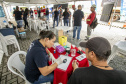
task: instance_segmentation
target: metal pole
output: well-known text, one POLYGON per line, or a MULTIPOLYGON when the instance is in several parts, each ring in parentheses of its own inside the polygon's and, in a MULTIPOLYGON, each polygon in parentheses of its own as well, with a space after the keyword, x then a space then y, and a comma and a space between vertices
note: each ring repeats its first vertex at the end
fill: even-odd
POLYGON ((115 8, 114 12, 112 16, 112 18, 110 23, 110 27, 109 30, 111 28, 112 24, 113 18, 115 14, 116 9, 118 0, 116 0, 115 5, 114 3, 115 8))

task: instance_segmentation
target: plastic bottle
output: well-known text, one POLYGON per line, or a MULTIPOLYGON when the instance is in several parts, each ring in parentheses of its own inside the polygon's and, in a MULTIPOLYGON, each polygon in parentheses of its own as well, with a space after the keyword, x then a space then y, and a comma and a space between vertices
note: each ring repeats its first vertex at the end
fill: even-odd
POLYGON ((75 45, 71 45, 74 47, 71 49, 71 55, 73 58, 76 54, 76 52, 75 45))

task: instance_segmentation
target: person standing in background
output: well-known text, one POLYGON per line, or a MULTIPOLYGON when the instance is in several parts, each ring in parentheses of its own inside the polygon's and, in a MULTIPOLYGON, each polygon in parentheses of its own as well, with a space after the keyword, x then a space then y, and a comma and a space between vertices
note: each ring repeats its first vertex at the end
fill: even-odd
POLYGON ((59 12, 57 6, 56 9, 54 12, 54 19, 53 24, 53 28, 55 28, 55 21, 57 21, 57 25, 58 27, 58 22, 59 12))
POLYGON ((59 6, 59 20, 58 25, 61 21, 61 27, 62 25, 62 17, 63 11, 62 10, 62 6, 59 6))
POLYGON ((77 40, 80 40, 80 33, 82 26, 82 19, 84 19, 84 13, 80 10, 82 9, 81 5, 78 5, 78 10, 75 11, 73 15, 74 23, 73 35, 73 39, 75 39, 76 35, 76 30, 77 32, 77 40))
POLYGON ((46 8, 46 17, 48 21, 49 19, 49 10, 50 9, 46 8))
POLYGON ((40 8, 37 9, 38 17, 39 19, 40 17, 40 12, 41 14, 40 8))
POLYGON ((38 18, 37 8, 34 9, 35 18, 38 18))
POLYGON ((71 27, 71 13, 69 9, 70 8, 67 8, 69 15, 69 27, 71 27))
POLYGON ((29 27, 28 25, 27 16, 29 16, 29 13, 28 8, 26 8, 23 16, 24 16, 23 18, 25 25, 24 27, 26 30, 26 26, 29 27))
POLYGON ((30 17, 33 18, 33 11, 31 7, 30 10, 30 17))
POLYGON ((63 20, 64 18, 64 26, 67 24, 68 27, 69 19, 69 14, 67 8, 65 8, 65 13, 64 11, 62 16, 64 16, 63 20))
POLYGON ((52 6, 52 20, 54 17, 54 8, 52 6))
POLYGON ((17 6, 16 5, 16 10, 14 12, 13 16, 14 16, 17 23, 17 28, 21 28, 23 25, 23 19, 22 21, 23 15, 21 11, 19 11, 19 7, 17 6))
POLYGON ((96 6, 97 5, 93 4, 90 9, 91 13, 92 12, 88 17, 86 21, 87 23, 87 36, 84 36, 87 38, 84 40, 89 40, 90 36, 91 36, 92 28, 90 26, 95 18, 96 17, 96 13, 95 10, 96 6))
POLYGON ((21 7, 20 10, 22 13, 23 16, 24 12, 24 11, 21 7))
MULTIPOLYGON (((73 11, 73 15, 76 10, 75 5, 72 5, 72 8, 74 12, 73 11)), ((72 27, 74 27, 74 19, 72 17, 72 27)))

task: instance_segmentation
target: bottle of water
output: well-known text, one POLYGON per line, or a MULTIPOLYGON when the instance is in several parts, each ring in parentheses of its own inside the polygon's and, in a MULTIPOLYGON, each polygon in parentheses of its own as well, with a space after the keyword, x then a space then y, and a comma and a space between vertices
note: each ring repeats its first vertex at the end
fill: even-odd
POLYGON ((71 55, 73 58, 76 54, 76 52, 75 45, 71 45, 74 47, 71 49, 71 55))

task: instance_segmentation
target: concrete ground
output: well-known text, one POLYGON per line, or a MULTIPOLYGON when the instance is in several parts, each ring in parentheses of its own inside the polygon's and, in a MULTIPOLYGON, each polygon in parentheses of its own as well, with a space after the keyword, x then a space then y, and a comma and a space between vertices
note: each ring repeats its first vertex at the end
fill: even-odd
MULTIPOLYGON (((112 47, 116 42, 117 42, 121 40, 125 40, 124 39, 126 36, 126 29, 123 29, 112 27, 110 30, 109 26, 102 25, 98 25, 96 29, 92 32, 91 38, 94 37, 100 36, 105 38, 108 39, 111 44, 112 47)), ((16 75, 15 75, 8 70, 7 65, 8 58, 15 52, 18 50, 14 48, 14 45, 9 45, 8 48, 9 55, 8 57, 4 55, 3 59, 2 60, 2 64, 0 66, 0 84, 25 84, 24 80, 18 76, 16 75)), ((28 38, 24 39, 17 38, 21 49, 22 51, 26 51, 27 53, 27 48, 28 50, 30 44, 33 40, 38 39, 38 34, 34 31, 33 30, 31 31, 28 30, 27 33, 27 37, 28 38)), ((125 55, 119 54, 117 54, 114 58, 114 59, 110 61, 109 65, 115 69, 126 71, 126 59, 125 55)), ((87 26, 85 22, 83 22, 81 33, 81 40, 79 41, 75 39, 76 40, 72 40, 72 31, 71 31, 65 34, 69 35, 68 36, 68 41, 77 46, 78 47, 79 47, 79 43, 83 41, 85 41, 86 31, 87 26)), ((21 56, 21 58, 24 62, 25 59, 26 58, 21 56)), ((53 31, 56 29, 50 28, 51 31, 53 31)), ((50 22, 50 27, 52 27, 52 25, 50 22)), ((55 40, 58 41, 58 38, 55 40)))

